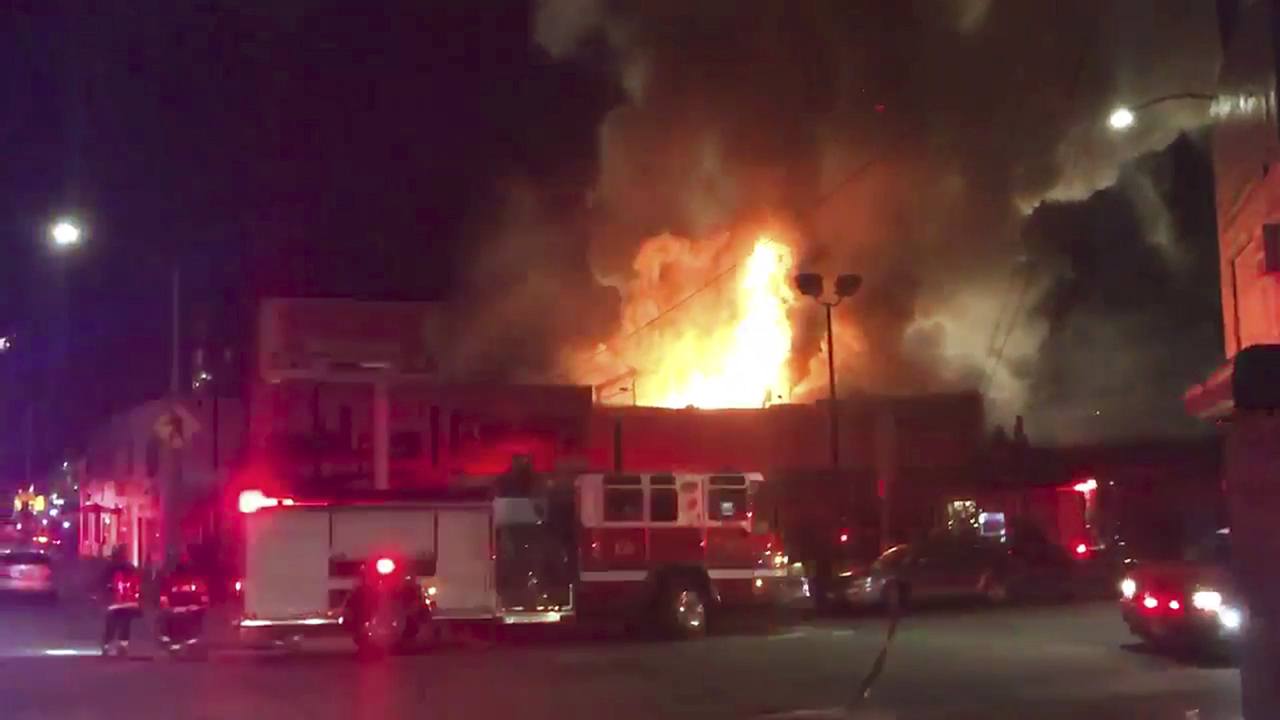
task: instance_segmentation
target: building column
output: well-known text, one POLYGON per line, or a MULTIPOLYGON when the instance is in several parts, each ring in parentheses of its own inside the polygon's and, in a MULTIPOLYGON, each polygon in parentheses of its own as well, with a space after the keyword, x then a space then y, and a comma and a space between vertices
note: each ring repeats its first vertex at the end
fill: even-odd
POLYGON ((390 410, 388 381, 384 378, 380 378, 373 383, 372 423, 373 431, 373 472, 374 488, 380 490, 389 489, 389 459, 390 443, 389 436, 390 410))
POLYGON ((1240 671, 1244 718, 1276 718, 1280 707, 1280 581, 1274 571, 1275 559, 1280 553, 1280 533, 1276 532, 1280 511, 1280 419, 1269 410, 1237 411, 1228 427, 1225 450, 1224 480, 1231 523, 1231 542, 1236 579, 1247 603, 1243 650, 1240 671))
POLYGON ((875 471, 881 505, 880 522, 880 550, 884 551, 896 543, 896 529, 893 523, 893 511, 894 494, 898 479, 898 455, 896 418, 891 405, 887 405, 877 411, 874 428, 875 471))

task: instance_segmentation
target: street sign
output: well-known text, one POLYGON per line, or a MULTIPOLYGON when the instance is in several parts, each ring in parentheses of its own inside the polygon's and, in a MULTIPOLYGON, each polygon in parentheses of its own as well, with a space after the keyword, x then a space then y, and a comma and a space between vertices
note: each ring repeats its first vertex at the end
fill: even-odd
POLYGON ((169 410, 159 415, 152 429, 158 437, 172 448, 177 449, 184 447, 188 440, 201 429, 200 424, 192 414, 180 405, 175 405, 169 410))

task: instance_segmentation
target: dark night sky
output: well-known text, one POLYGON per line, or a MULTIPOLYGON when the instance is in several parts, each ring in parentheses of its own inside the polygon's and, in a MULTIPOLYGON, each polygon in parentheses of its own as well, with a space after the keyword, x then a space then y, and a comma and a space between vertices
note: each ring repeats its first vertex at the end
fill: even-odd
MULTIPOLYGON (((0 334, 18 333, 18 350, 0 358, 0 471, 16 466, 17 413, 29 403, 48 405, 40 377, 54 377, 63 406, 54 406, 45 449, 51 458, 80 439, 84 426, 105 413, 162 391, 167 385, 168 270, 176 261, 183 269, 190 341, 241 344, 252 297, 263 294, 353 295, 388 298, 439 298, 454 295, 465 269, 487 251, 473 239, 493 214, 503 181, 511 177, 585 194, 597 173, 597 127, 621 94, 615 59, 600 40, 582 42, 571 59, 553 59, 535 42, 528 2, 420 0, 373 4, 311 1, 236 2, 150 0, 104 3, 29 1, 9 5, 0 52, 0 334), (76 214, 90 227, 85 245, 68 254, 52 253, 44 238, 46 223, 61 213, 76 214), (61 319, 65 318, 66 353, 56 353, 61 319)), ((1184 282, 1213 282, 1210 271, 1149 294, 1121 291, 1137 269, 1154 264, 1130 235, 1142 231, 1123 177, 1117 188, 1079 205, 1042 209, 1032 223, 1034 243, 1069 270, 1041 309, 1055 330, 1047 344, 1071 342, 1073 307, 1105 313, 1120 307, 1142 318, 1163 303, 1176 303, 1199 329, 1185 367, 1169 369, 1168 387, 1191 381, 1215 358, 1216 288, 1188 295, 1184 282), (1102 251, 1128 242, 1137 250, 1116 257, 1102 251)), ((1196 262, 1211 262, 1214 239, 1210 200, 1199 201, 1211 179, 1202 147, 1182 141, 1141 174, 1166 179, 1155 194, 1192 209, 1175 214, 1178 234, 1193 245, 1196 262)), ((1064 362, 1040 376, 1079 374, 1080 363, 1064 362)), ((1032 396, 1049 403, 1060 388, 1050 382, 1032 396)))
POLYGON ((581 64, 552 64, 530 42, 530 9, 521 2, 383 2, 379 12, 357 11, 350 2, 217 3, 139 0, 126 3, 26 3, 6 20, 6 41, 0 48, 0 246, 0 333, 19 333, 22 351, 0 360, 5 435, 13 436, 15 406, 35 398, 26 365, 55 362, 46 338, 57 329, 61 282, 69 294, 69 377, 77 399, 70 415, 72 426, 167 387, 168 269, 175 260, 183 266, 193 336, 234 328, 253 292, 431 299, 448 294, 454 267, 468 258, 461 230, 492 195, 495 179, 508 172, 584 183, 590 176, 591 135, 612 91, 604 75, 589 75, 581 64), (85 244, 73 253, 55 254, 44 244, 44 225, 59 213, 75 213, 91 228, 85 244))

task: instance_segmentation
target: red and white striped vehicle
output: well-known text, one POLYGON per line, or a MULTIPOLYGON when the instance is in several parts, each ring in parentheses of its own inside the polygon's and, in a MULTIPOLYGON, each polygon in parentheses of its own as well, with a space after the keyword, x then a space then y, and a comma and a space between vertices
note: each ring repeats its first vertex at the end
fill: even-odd
POLYGON ((802 578, 789 578, 789 562, 765 518, 756 516, 755 506, 763 480, 761 473, 696 474, 663 472, 580 475, 576 482, 578 584, 574 598, 580 615, 647 615, 672 634, 691 637, 705 633, 708 615, 726 608, 775 605, 805 592, 802 578))

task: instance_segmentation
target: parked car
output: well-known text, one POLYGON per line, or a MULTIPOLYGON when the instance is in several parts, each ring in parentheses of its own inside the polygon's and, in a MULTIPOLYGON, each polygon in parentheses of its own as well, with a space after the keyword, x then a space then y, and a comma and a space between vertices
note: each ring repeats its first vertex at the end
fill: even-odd
POLYGON ((981 598, 997 604, 1018 599, 1068 597, 1072 592, 1073 561, 1066 550, 1050 542, 1041 533, 1029 528, 1021 531, 1013 530, 998 537, 985 537, 969 532, 936 532, 920 543, 894 546, 877 558, 865 572, 852 574, 839 585, 840 600, 851 607, 885 604, 893 600, 903 605, 946 599, 981 598))
POLYGON ((1182 561, 1136 563, 1121 582, 1121 613, 1131 632, 1154 647, 1197 650, 1227 649, 1239 639, 1246 623, 1246 613, 1230 573, 1230 530, 1224 527, 1191 549, 1182 561))
POLYGON ((53 600, 56 596, 53 571, 50 557, 46 552, 27 550, 14 550, 0 554, 0 593, 28 595, 53 600))

